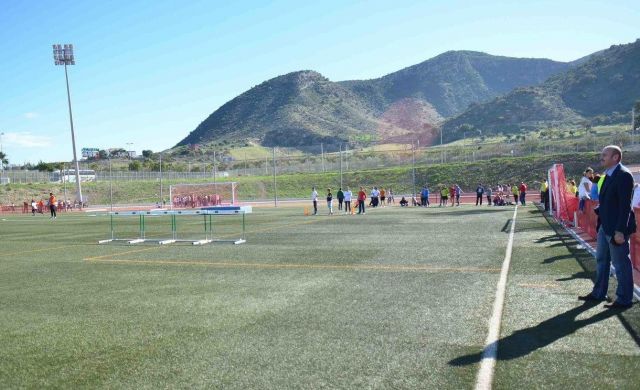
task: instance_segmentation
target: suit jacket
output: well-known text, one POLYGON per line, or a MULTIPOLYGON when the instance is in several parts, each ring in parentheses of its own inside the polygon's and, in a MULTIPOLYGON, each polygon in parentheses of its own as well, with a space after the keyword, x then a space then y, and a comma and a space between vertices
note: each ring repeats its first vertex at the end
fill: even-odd
POLYGON ((628 236, 636 231, 636 225, 635 216, 631 206, 631 202, 633 191, 634 180, 632 175, 628 169, 620 164, 611 175, 606 178, 599 193, 598 221, 607 235, 612 236, 618 231, 628 236))

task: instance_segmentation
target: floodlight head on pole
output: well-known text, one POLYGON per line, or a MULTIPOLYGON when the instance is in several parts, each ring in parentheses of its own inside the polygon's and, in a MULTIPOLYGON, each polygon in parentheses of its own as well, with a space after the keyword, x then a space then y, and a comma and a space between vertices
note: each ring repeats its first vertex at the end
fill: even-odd
POLYGON ((63 44, 65 45, 57 44, 53 44, 53 51, 54 61, 55 65, 75 65, 75 59, 73 51, 73 44, 63 44))

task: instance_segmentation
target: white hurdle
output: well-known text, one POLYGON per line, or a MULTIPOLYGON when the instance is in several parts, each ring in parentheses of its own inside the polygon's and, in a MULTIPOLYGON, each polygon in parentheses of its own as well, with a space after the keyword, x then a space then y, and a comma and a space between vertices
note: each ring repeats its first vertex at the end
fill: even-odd
POLYGON ((234 244, 239 244, 246 243, 246 222, 245 215, 252 212, 252 206, 214 206, 202 208, 197 210, 162 210, 140 211, 109 212, 110 222, 111 238, 98 241, 101 244, 117 241, 125 241, 129 244, 135 244, 147 242, 156 242, 160 245, 166 245, 179 242, 189 242, 193 245, 202 245, 217 242, 230 242, 234 244), (242 215, 242 225, 241 238, 235 239, 215 239, 213 228, 213 217, 217 215, 221 216, 236 215, 242 215), (178 239, 177 223, 176 216, 202 215, 204 220, 204 238, 195 240, 178 239), (146 236, 146 225, 145 216, 169 216, 171 219, 171 237, 156 239, 148 239, 146 236), (124 238, 118 238, 115 236, 114 219, 120 216, 138 216, 139 220, 138 225, 138 237, 124 238))

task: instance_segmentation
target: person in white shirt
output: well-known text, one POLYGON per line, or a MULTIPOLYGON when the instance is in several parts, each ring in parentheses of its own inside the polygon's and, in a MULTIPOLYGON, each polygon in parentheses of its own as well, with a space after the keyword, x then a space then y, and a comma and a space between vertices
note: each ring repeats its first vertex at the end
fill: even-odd
POLYGON ((313 215, 317 215, 318 210, 317 207, 317 202, 318 194, 315 187, 313 187, 312 190, 311 197, 313 204, 314 211, 313 215))
POLYGON ((634 188, 632 200, 632 208, 640 207, 640 185, 639 183, 635 183, 633 188, 634 188))
POLYGON ((374 208, 378 206, 379 200, 379 195, 380 193, 376 186, 374 187, 370 195, 371 197, 370 206, 374 207, 374 208))
POLYGON ((578 190, 579 202, 579 210, 584 212, 584 208, 586 200, 591 198, 590 197, 591 186, 592 184, 590 179, 593 175, 593 169, 589 167, 584 171, 583 176, 579 184, 578 190))
POLYGON ((351 213, 351 203, 352 193, 349 187, 348 186, 345 192, 344 190, 344 198, 345 210, 345 214, 347 214, 351 213))

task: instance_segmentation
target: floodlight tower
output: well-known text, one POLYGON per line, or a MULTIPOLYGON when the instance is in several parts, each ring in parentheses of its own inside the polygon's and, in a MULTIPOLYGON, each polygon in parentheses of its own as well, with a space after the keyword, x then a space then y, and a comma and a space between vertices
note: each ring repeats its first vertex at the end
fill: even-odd
POLYGON ((73 154, 75 170, 77 197, 82 206, 83 201, 79 171, 79 163, 77 157, 72 112, 69 86, 67 69, 67 65, 75 65, 75 59, 73 51, 73 44, 67 44, 61 45, 59 44, 53 44, 53 53, 55 65, 64 65, 66 85, 70 122, 72 141, 73 154))

